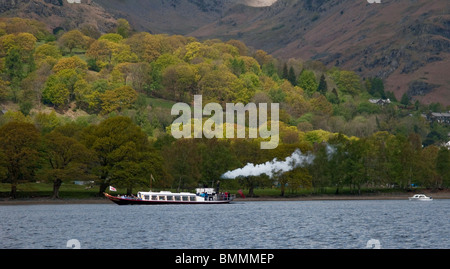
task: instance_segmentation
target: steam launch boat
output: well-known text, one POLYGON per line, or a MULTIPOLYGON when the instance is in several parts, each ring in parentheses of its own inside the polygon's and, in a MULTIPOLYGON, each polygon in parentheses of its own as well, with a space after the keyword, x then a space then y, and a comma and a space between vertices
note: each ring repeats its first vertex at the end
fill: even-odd
POLYGON ((409 200, 412 201, 431 201, 434 199, 431 197, 429 197, 423 194, 416 194, 412 197, 409 197, 409 200))
POLYGON ((169 191, 151 192, 153 191, 145 192, 141 191, 137 193, 137 196, 126 196, 120 195, 116 196, 106 193, 103 194, 113 202, 119 205, 131 205, 135 204, 140 205, 147 205, 170 204, 226 204, 231 202, 235 197, 235 195, 231 195, 227 192, 223 193, 218 193, 214 191, 214 188, 197 188, 195 194, 187 192, 173 193, 169 191))

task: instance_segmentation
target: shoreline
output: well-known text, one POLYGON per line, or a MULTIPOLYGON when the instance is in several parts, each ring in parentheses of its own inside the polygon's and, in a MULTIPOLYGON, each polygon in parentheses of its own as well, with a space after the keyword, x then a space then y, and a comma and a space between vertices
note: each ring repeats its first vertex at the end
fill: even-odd
MULTIPOLYGON (((248 197, 245 198, 237 197, 232 201, 239 202, 275 201, 319 201, 334 200, 338 201, 351 200, 406 200, 416 193, 399 193, 387 194, 381 193, 379 194, 347 195, 313 195, 293 197, 285 197, 277 196, 279 197, 270 196, 248 197)), ((9 205, 34 205, 53 204, 57 205, 70 204, 114 204, 110 200, 104 197, 88 198, 67 198, 53 199, 46 197, 41 197, 37 198, 22 198, 16 199, 4 198, 0 199, 0 206, 9 205)), ((450 199, 450 191, 444 191, 440 192, 423 192, 423 193, 436 199, 450 199)))

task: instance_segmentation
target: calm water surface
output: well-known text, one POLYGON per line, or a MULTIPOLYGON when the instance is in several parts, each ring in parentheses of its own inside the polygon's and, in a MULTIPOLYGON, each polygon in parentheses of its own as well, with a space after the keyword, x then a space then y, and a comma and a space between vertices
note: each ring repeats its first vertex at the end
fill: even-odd
POLYGON ((237 202, 226 205, 187 205, 123 206, 112 204, 36 205, 0 206, 0 249, 65 249, 68 240, 77 239, 83 249, 178 249, 189 248, 204 249, 219 248, 223 249, 260 248, 293 249, 364 249, 369 239, 379 240, 381 248, 400 249, 450 248, 450 200, 435 200, 431 202, 412 202, 405 200, 360 200, 356 201, 309 201, 269 202, 237 202))

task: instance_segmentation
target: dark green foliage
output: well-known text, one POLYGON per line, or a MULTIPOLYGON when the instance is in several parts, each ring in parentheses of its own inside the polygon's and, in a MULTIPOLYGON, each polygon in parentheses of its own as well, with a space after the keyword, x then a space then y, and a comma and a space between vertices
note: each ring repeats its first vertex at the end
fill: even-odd
POLYGON ((287 76, 287 80, 292 83, 291 84, 295 86, 297 84, 296 81, 296 76, 294 70, 295 69, 291 66, 289 69, 288 75, 287 76))
POLYGON ((401 98, 401 99, 400 103, 404 105, 409 105, 410 103, 410 97, 405 93, 404 93, 401 98))
POLYGON ((382 79, 376 77, 374 78, 368 78, 366 81, 366 86, 368 93, 375 97, 382 98, 384 99, 387 98, 386 94, 384 90, 384 85, 382 79))
POLYGON ((326 81, 325 76, 323 73, 320 78, 319 83, 317 90, 320 93, 324 95, 327 93, 328 89, 327 83, 326 81))

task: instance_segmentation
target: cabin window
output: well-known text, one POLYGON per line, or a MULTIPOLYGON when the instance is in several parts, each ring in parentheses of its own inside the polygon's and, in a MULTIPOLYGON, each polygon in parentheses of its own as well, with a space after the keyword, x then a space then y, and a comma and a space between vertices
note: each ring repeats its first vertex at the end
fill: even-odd
POLYGON ((174 200, 173 199, 173 196, 167 196, 167 200, 170 201, 174 200))
POLYGON ((182 199, 184 201, 188 201, 188 196, 183 196, 182 199))
POLYGON ((180 201, 181 197, 179 196, 173 196, 175 197, 175 201, 180 201))
POLYGON ((149 200, 149 195, 144 195, 144 200, 149 200))
POLYGON ((189 199, 190 197, 190 201, 195 201, 196 200, 195 196, 190 196, 189 199))
POLYGON ((152 200, 157 200, 157 196, 156 195, 152 195, 152 200))
POLYGON ((159 200, 162 201, 160 200, 165 200, 165 196, 159 196, 159 200))

